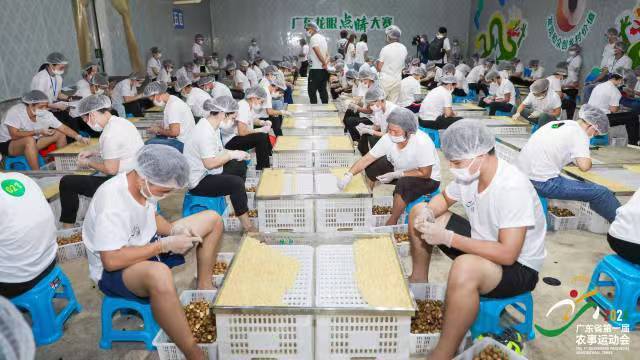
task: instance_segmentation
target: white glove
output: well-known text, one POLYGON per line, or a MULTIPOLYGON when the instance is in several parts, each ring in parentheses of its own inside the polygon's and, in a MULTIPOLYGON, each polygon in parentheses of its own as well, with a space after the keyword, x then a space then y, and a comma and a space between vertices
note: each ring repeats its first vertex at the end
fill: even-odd
POLYGON ((357 131, 362 135, 367 134, 373 134, 373 128, 371 125, 359 124, 361 125, 360 128, 356 127, 357 131))
POLYGON ((90 158, 88 157, 84 157, 80 154, 79 153, 77 160, 77 166, 80 168, 87 168, 89 164, 90 160, 90 158))
POLYGON ((35 130, 35 134, 39 136, 51 136, 55 134, 55 130, 47 128, 40 128, 42 129, 37 129, 35 130))
POLYGON ((174 225, 171 230, 170 235, 184 235, 193 237, 197 237, 197 235, 193 232, 191 228, 183 224, 177 224, 179 225, 174 225))
POLYGON ((391 172, 378 176, 377 179, 382 183, 387 184, 393 181, 394 180, 399 178, 403 176, 403 171, 393 171, 395 172, 391 172))
POLYGON ((174 235, 166 237, 160 239, 161 249, 162 253, 172 252, 178 254, 184 254, 190 250, 194 245, 202 242, 202 238, 185 235, 174 235))
POLYGON ((266 133, 268 134, 271 129, 271 126, 269 126, 265 125, 255 130, 255 132, 266 133))
POLYGON ((342 191, 343 190, 345 189, 348 184, 349 184, 353 177, 353 173, 352 175, 350 172, 346 172, 343 177, 338 179, 337 182, 338 189, 342 191))
POLYGON ((287 110, 282 110, 281 112, 282 116, 287 117, 291 117, 292 115, 293 114, 289 111, 287 110))
POLYGON ((432 210, 427 206, 420 206, 416 208, 416 214, 414 220, 414 228, 419 229, 419 227, 423 226, 423 223, 426 222, 434 223, 435 221, 435 216, 432 210))
POLYGON ((353 111, 357 111, 359 109, 358 105, 354 103, 351 103, 348 105, 348 109, 353 111))
POLYGON ((529 118, 535 119, 541 116, 542 114, 542 112, 535 110, 537 111, 533 111, 529 116, 529 118))
POLYGON ((248 160, 250 159, 250 155, 247 152, 243 151, 231 150, 227 152, 231 160, 235 160, 240 161, 248 160))
POLYGON ((361 135, 365 133, 366 124, 360 123, 355 128, 358 132, 361 135))
POLYGON ((270 126, 272 126, 272 122, 268 120, 264 120, 263 123, 263 127, 266 126, 272 127, 270 126))
POLYGON ((91 144, 90 143, 90 139, 82 136, 81 135, 77 135, 79 136, 75 140, 85 145, 91 144))
POLYGON ((454 232, 434 223, 428 222, 423 222, 421 226, 415 228, 421 233, 421 238, 430 245, 444 245, 448 247, 451 247, 454 232))
POLYGON ((512 116, 513 121, 518 121, 520 118, 521 114, 517 112, 512 116))

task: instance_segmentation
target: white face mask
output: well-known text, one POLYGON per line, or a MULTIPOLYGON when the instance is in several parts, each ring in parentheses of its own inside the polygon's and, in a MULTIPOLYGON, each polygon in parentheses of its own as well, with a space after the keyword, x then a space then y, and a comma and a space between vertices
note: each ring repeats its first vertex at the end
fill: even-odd
POLYGON ((37 109, 35 110, 34 111, 34 115, 37 117, 42 117, 46 115, 47 111, 48 110, 42 109, 37 109))
POLYGON ((576 56, 577 53, 574 51, 570 51, 568 52, 570 56, 576 56))
POLYGON ((477 158, 474 158, 467 167, 462 169, 450 167, 450 170, 454 177, 458 180, 465 183, 469 183, 474 181, 479 178, 480 174, 480 168, 473 174, 469 173, 469 170, 477 158))
POLYGON ((97 90, 96 90, 95 94, 98 95, 104 94, 104 90, 103 89, 99 89, 97 90))
POLYGON ((224 130, 228 130, 234 127, 235 123, 235 121, 233 120, 224 120, 220 122, 219 127, 219 128, 224 130))
POLYGON ((396 144, 404 142, 406 139, 406 137, 404 136, 391 136, 391 135, 389 136, 391 141, 396 144))
POLYGON ((198 39, 197 44, 202 45, 204 42, 204 40, 199 40, 198 39))
POLYGON ((54 70, 51 72, 55 75, 56 75, 60 76, 64 74, 64 70, 54 70))
POLYGON ((149 184, 148 180, 145 179, 145 184, 144 189, 149 193, 147 194, 146 194, 141 186, 140 190, 140 194, 151 204, 155 207, 158 202, 163 199, 167 197, 167 195, 166 194, 162 196, 157 196, 153 195, 151 191, 150 192, 149 184))
POLYGON ((156 100, 154 99, 153 101, 154 105, 160 107, 164 107, 166 103, 163 101, 156 100))
POLYGON ((92 118, 92 113, 88 114, 88 119, 89 121, 87 123, 90 128, 94 131, 98 132, 102 132, 103 130, 103 128, 98 122, 95 118, 95 114, 92 118))
POLYGON ((373 105, 370 107, 373 112, 376 113, 382 112, 382 108, 380 106, 376 105, 373 105))
POLYGON ((306 31, 306 35, 309 37, 310 37, 314 34, 310 31, 306 31))

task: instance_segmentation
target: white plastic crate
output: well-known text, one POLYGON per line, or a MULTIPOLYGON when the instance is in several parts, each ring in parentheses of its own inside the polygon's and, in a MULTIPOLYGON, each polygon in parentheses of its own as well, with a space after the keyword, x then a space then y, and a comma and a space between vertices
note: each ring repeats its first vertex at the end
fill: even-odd
POLYGON ((476 342, 468 349, 459 355, 454 358, 454 360, 474 360, 486 347, 491 346, 495 346, 499 348, 507 355, 509 360, 527 360, 527 358, 516 353, 513 350, 509 349, 502 344, 493 339, 489 337, 486 337, 481 340, 476 342))
POLYGON ((313 167, 318 168, 330 168, 343 167, 348 168, 352 166, 356 159, 354 152, 339 152, 323 151, 321 152, 316 152, 314 155, 313 167))
MULTIPOLYGON (((373 215, 373 211, 370 218, 369 227, 377 227, 386 226, 386 221, 390 218, 391 214, 377 215, 373 215)), ((373 201, 372 206, 386 206, 391 207, 393 204, 393 196, 382 196, 378 197, 373 197, 373 201)), ((398 224, 404 224, 406 217, 406 213, 403 213, 398 220, 398 224)))
POLYGON ((55 166, 57 170, 74 170, 78 169, 77 162, 78 154, 49 154, 54 158, 55 166))
POLYGON ((529 127, 525 126, 490 126, 489 129, 492 130, 495 135, 528 135, 529 133, 529 127))
MULTIPOLYGON (((229 266, 234 256, 234 253, 230 252, 222 252, 217 254, 216 262, 221 262, 226 263, 228 267, 229 266)), ((221 274, 215 275, 215 273, 212 277, 212 282, 216 288, 220 288, 223 282, 224 278, 226 274, 221 274)), ((197 276, 197 271, 196 273, 196 278, 197 276)))
MULTIPOLYGON (((408 359, 409 352, 410 316, 380 315, 316 315, 316 359, 346 360, 356 358, 395 359, 408 359)), ((351 245, 324 245, 316 248, 316 305, 320 307, 360 307, 367 306, 366 302, 362 299, 355 280, 355 267, 351 245)))
POLYGON ((309 151, 286 151, 276 152, 274 151, 272 156, 274 168, 309 168, 313 167, 313 153, 309 151))
MULTIPOLYGON (((86 258, 86 248, 82 240, 80 242, 59 246, 57 252, 57 262, 62 263, 76 259, 81 258, 86 258)), ((75 228, 59 230, 56 231, 56 238, 61 237, 67 237, 77 233, 82 233, 82 227, 75 227, 75 228)))
MULTIPOLYGON (((167 334, 161 329, 155 337, 153 341, 153 345, 156 346, 160 360, 181 360, 185 359, 185 356, 171 340, 167 334)), ((180 296, 180 301, 183 306, 188 304, 192 301, 197 300, 205 300, 213 305, 213 303, 217 294, 217 290, 184 290, 180 296)), ((200 344, 197 345, 205 352, 205 358, 209 360, 216 360, 217 358, 218 346, 216 341, 212 343, 200 344)), ((217 318, 215 323, 218 323, 217 318)))
POLYGON ((578 229, 579 224, 579 220, 581 209, 581 203, 577 201, 560 200, 550 199, 548 205, 549 209, 554 206, 557 207, 570 210, 575 215, 571 217, 559 217, 555 215, 548 211, 547 221, 549 230, 558 231, 570 230, 574 230, 578 229))
MULTIPOLYGON (((388 233, 392 234, 401 233, 408 234, 408 224, 399 224, 401 225, 396 225, 373 227, 368 230, 374 233, 388 233)), ((394 239, 398 253, 398 255, 402 257, 406 257, 410 256, 410 246, 409 241, 402 242, 398 242, 394 239)))
POLYGON ((299 200, 257 200, 258 210, 258 221, 260 231, 265 232, 291 231, 294 232, 315 232, 314 215, 314 199, 301 199, 299 200))
MULTIPOLYGON (((271 359, 291 360, 296 359, 311 359, 313 355, 313 315, 283 315, 244 313, 238 314, 216 314, 219 351, 221 358, 234 360, 271 359)), ((300 262, 300 268, 294 286, 284 294, 283 302, 289 306, 311 307, 313 303, 313 247, 305 245, 271 245, 287 255, 294 257, 300 262)))
POLYGON ((590 206, 588 202, 581 202, 579 209, 579 221, 578 228, 584 230, 594 233, 599 234, 604 234, 608 233, 610 223, 605 219, 593 211, 590 206))
POLYGON ((353 231, 365 231, 368 227, 368 218, 372 211, 372 198, 322 199, 315 200, 315 206, 316 232, 353 231))
POLYGON ((495 142, 495 150, 497 157, 506 161, 514 165, 519 155, 519 151, 499 142, 495 142))
MULTIPOLYGON (((224 230, 227 232, 239 232, 243 231, 242 225, 239 219, 235 216, 230 216, 228 212, 229 208, 226 209, 222 217, 224 226, 224 230)), ((259 219, 254 217, 249 219, 257 230, 259 228, 259 219)))

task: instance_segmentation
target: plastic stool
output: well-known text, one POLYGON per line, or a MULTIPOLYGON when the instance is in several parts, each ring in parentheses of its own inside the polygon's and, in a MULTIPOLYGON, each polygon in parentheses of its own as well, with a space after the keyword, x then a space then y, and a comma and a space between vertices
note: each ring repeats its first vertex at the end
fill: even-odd
POLYGON ((608 146, 609 144, 609 135, 607 134, 603 134, 605 135, 600 135, 592 137, 590 140, 590 145, 593 146, 608 146))
POLYGON ((144 342, 147 350, 154 350, 155 348, 152 343, 153 339, 160 329, 153 316, 150 305, 148 301, 128 299, 105 296, 102 303, 101 318, 101 337, 99 345, 101 349, 111 349, 113 342, 121 341, 132 342, 144 342), (144 326, 144 330, 119 330, 113 329, 112 322, 112 318, 118 311, 129 314, 135 311, 141 316, 144 326))
POLYGON ((78 302, 76 298, 70 282, 68 278, 57 264, 54 269, 34 287, 27 292, 11 299, 12 303, 21 310, 25 310, 29 312, 32 320, 32 329, 36 345, 39 346, 54 343, 63 335, 63 326, 66 320, 71 316, 73 312, 80 312, 82 307, 78 302), (53 302, 53 298, 64 299, 68 300, 66 305, 57 315, 54 307, 53 302))
POLYGON ((594 271, 588 288, 588 292, 602 286, 615 286, 615 298, 609 299, 599 292, 589 299, 605 310, 611 311, 608 321, 612 324, 618 327, 624 325, 628 325, 631 330, 635 329, 640 323, 640 312, 637 306, 640 296, 640 266, 629 262, 617 255, 607 255, 599 262, 594 271), (600 281, 601 274, 605 274, 612 279, 609 281, 600 281))
POLYGON ((533 134, 541 127, 537 124, 533 124, 535 125, 532 125, 531 130, 531 134, 533 134))
POLYGON ((501 111, 497 110, 495 114, 497 116, 507 116, 511 117, 515 113, 516 107, 514 106, 511 111, 507 112, 508 111, 501 111))
POLYGON ((525 317, 524 322, 514 326, 515 329, 527 337, 527 340, 532 340, 536 337, 533 328, 533 299, 531 293, 528 292, 523 294, 509 298, 505 298, 499 299, 480 297, 480 304, 477 317, 471 328, 472 337, 474 338, 484 333, 491 333, 499 335, 505 330, 500 324, 500 318, 503 311, 510 305, 516 309, 521 314, 525 317))
POLYGON ((224 196, 218 197, 197 196, 190 194, 188 191, 185 195, 183 203, 183 218, 199 212, 207 210, 212 210, 217 212, 218 214, 222 215, 226 208, 226 202, 224 196))
POLYGON ((405 223, 408 224, 409 218, 408 214, 409 215, 411 211, 414 206, 423 202, 428 202, 434 197, 439 194, 440 194, 440 192, 439 188, 430 194, 424 195, 408 204, 405 208, 405 212, 407 215, 405 219, 405 223))
POLYGON ((441 148, 440 138, 438 130, 429 128, 419 127, 419 129, 428 135, 432 140, 434 144, 437 149, 441 148))
MULTIPOLYGON (((27 161, 26 157, 22 155, 18 156, 7 156, 5 159, 5 170, 32 170, 27 161)), ((38 163, 40 167, 44 167, 45 163, 44 159, 38 153, 38 163)))
POLYGON ((545 219, 549 218, 548 217, 548 201, 546 198, 539 195, 538 194, 541 204, 545 219))

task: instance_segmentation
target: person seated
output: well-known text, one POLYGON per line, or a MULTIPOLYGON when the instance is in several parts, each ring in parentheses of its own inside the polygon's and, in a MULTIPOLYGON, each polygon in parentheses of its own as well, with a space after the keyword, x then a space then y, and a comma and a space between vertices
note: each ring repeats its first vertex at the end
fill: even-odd
POLYGON ((640 81, 637 80, 640 75, 640 65, 633 71, 625 71, 623 82, 624 81, 623 95, 620 101, 620 105, 632 109, 633 112, 640 114, 640 81))
POLYGON ((549 79, 541 79, 535 81, 530 87, 530 91, 526 98, 518 107, 513 117, 514 120, 518 121, 521 117, 533 124, 543 126, 549 122, 557 120, 561 112, 561 100, 555 91, 549 91, 549 79))
POLYGON ((129 75, 127 79, 122 80, 115 85, 111 94, 112 107, 117 111, 119 117, 123 118, 127 118, 127 114, 131 114, 135 117, 139 117, 143 116, 143 112, 148 106, 144 96, 142 93, 138 93, 138 89, 145 80, 145 72, 134 72, 129 75))
MULTIPOLYGON (((627 54, 628 46, 624 41, 618 41, 617 32, 613 37, 609 33, 609 41, 615 39, 614 43, 610 43, 606 46, 604 51, 599 75, 587 86, 585 86, 585 96, 587 97, 586 92, 588 87, 591 91, 594 86, 598 83, 607 81, 610 73, 615 70, 622 69, 631 70, 633 61, 627 54)), ((616 29, 609 29, 612 30, 616 29)))
POLYGON ((33 179, 23 174, 12 172, 0 172, 0 182, 5 190, 0 192, 0 245, 0 296, 12 298, 25 293, 33 288, 55 268, 58 245, 56 239, 56 228, 52 209, 39 186, 33 179))
POLYGON ((418 66, 416 66, 411 68, 410 72, 410 76, 405 77, 400 84, 400 93, 397 105, 408 109, 415 113, 417 113, 420 109, 420 103, 416 104, 416 99, 422 95, 420 83, 421 79, 425 77, 426 73, 424 69, 418 66))
POLYGON ((88 81, 89 86, 81 88, 76 92, 76 96, 83 98, 93 95, 103 95, 110 96, 109 84, 108 77, 104 74, 97 73, 91 77, 88 81))
POLYGON ((220 65, 218 61, 218 54, 214 51, 211 56, 206 57, 205 68, 206 66, 206 71, 208 75, 213 77, 216 82, 218 79, 219 74, 220 70, 220 65))
POLYGON ((194 78, 194 71, 196 71, 195 67, 193 62, 189 61, 190 62, 184 62, 182 67, 178 69, 175 73, 175 75, 176 79, 180 78, 184 78, 189 79, 192 81, 196 81, 198 80, 194 78))
POLYGON ((147 62, 146 69, 147 75, 151 81, 156 81, 160 73, 162 66, 161 58, 162 56, 161 50, 155 46, 150 49, 151 55, 147 62))
POLYGON ((430 137, 423 132, 418 130, 414 115, 410 110, 396 107, 389 115, 387 120, 388 124, 387 131, 369 152, 359 159, 339 181, 339 189, 344 189, 354 176, 364 170, 370 183, 378 182, 395 185, 393 203, 391 216, 387 221, 386 225, 396 225, 407 205, 424 195, 431 194, 439 188, 440 182, 440 165, 435 146, 430 137))
POLYGON ((239 71, 241 71, 248 81, 248 87, 253 87, 258 85, 258 81, 256 73, 253 70, 250 66, 249 62, 246 60, 241 60, 239 64, 239 71))
MULTIPOLYGON (((63 85, 63 81, 62 77, 68 64, 67 58, 62 54, 54 51, 47 56, 45 64, 41 67, 39 71, 32 79, 30 89, 33 90, 38 90, 47 95, 49 101, 48 108, 57 115, 56 117, 62 116, 60 113, 68 109, 68 103, 69 97, 61 92, 63 85)), ((68 119, 66 116, 58 119, 62 121, 68 119)))
MULTIPOLYGON (((443 76, 454 76, 456 80, 456 85, 451 95, 459 96, 463 97, 467 95, 467 92, 463 90, 464 83, 462 82, 466 78, 463 76, 456 76, 457 72, 456 67, 453 63, 446 63, 442 68, 443 76)), ((440 82, 442 78, 441 76, 440 82)))
POLYGON ((489 93, 488 87, 484 81, 484 76, 489 70, 493 64, 491 59, 478 59, 479 64, 472 68, 468 74, 466 78, 467 83, 470 90, 474 90, 479 95, 481 91, 486 97, 489 93))
POLYGON ((76 82, 76 91, 75 96, 86 97, 89 92, 90 84, 91 80, 98 72, 98 66, 95 62, 90 62, 82 65, 82 78, 76 82))
POLYGON ((247 89, 245 98, 239 101, 237 114, 234 125, 229 128, 221 128, 220 130, 224 147, 229 150, 238 150, 247 151, 251 149, 255 149, 257 162, 256 166, 256 170, 260 170, 270 167, 269 157, 272 155, 272 146, 268 135, 271 129, 272 122, 261 120, 258 117, 267 98, 266 90, 258 86, 247 89), (260 128, 253 128, 258 125, 260 128))
POLYGON ((190 108, 184 101, 177 97, 167 93, 167 85, 156 81, 148 84, 144 90, 144 96, 152 100, 154 105, 160 107, 164 107, 162 126, 152 126, 147 131, 157 136, 147 141, 146 144, 158 144, 172 146, 182 153, 184 146, 184 142, 189 133, 195 126, 195 120, 190 108))
POLYGON ((295 66, 293 66, 290 62, 286 61, 280 61, 277 65, 281 79, 286 83, 287 87, 284 93, 284 97, 283 99, 284 103, 289 104, 293 104, 293 83, 295 82, 294 78, 294 74, 296 70, 295 66))
POLYGON ((79 207, 79 194, 91 198, 101 185, 115 175, 128 172, 133 169, 135 154, 144 144, 142 139, 136 127, 128 120, 112 115, 110 111, 111 105, 110 99, 104 95, 92 95, 80 101, 74 111, 76 116, 81 118, 89 127, 100 134, 98 151, 84 150, 78 156, 78 167, 92 169, 102 173, 106 176, 78 175, 66 175, 61 178, 59 187, 61 208, 60 220, 64 228, 72 228, 76 226, 77 214, 79 207))
POLYGON ((608 133, 609 125, 606 114, 601 110, 593 106, 586 104, 579 110, 579 121, 566 120, 554 121, 547 124, 534 133, 522 149, 517 160, 517 166, 531 181, 534 187, 540 196, 550 199, 571 200, 588 202, 595 212, 610 222, 614 221, 616 209, 621 205, 612 192, 603 186, 583 181, 573 180, 560 176, 563 168, 573 162, 582 171, 589 171, 593 165, 590 156, 589 141, 591 137, 608 133))
POLYGON ((342 61, 340 61, 335 63, 335 71, 329 74, 329 87, 331 95, 333 100, 337 99, 343 91, 343 86, 345 86, 345 63, 342 61))
POLYGON ((356 129, 360 134, 360 139, 358 143, 358 149, 363 156, 368 152, 387 131, 387 121, 388 117, 393 110, 399 106, 389 101, 385 100, 386 95, 383 89, 379 85, 375 85, 368 89, 364 98, 364 102, 372 112, 372 125, 359 124, 356 129))
POLYGON ((524 65, 520 59, 516 57, 510 60, 513 67, 513 73, 509 78, 509 79, 513 84, 518 85, 524 85, 522 82, 524 75, 524 65))
POLYGON ((550 91, 556 92, 560 98, 562 103, 562 109, 566 110, 568 120, 569 119, 573 119, 576 107, 576 103, 575 99, 568 96, 562 91, 562 85, 568 74, 568 64, 565 62, 561 62, 557 64, 556 69, 553 74, 546 78, 549 82, 550 91))
POLYGON ((261 60, 261 58, 257 56, 253 63, 250 64, 250 68, 253 70, 256 75, 256 76, 258 83, 263 79, 264 75, 262 69, 260 69, 259 64, 261 60))
POLYGON ((624 84, 623 69, 617 69, 611 71, 609 80, 599 84, 595 87, 589 99, 588 104, 592 105, 602 110, 608 117, 610 126, 625 125, 628 137, 628 143, 632 145, 637 145, 640 138, 640 127, 638 121, 638 113, 631 111, 621 111, 620 106, 622 95, 619 89, 624 84))
POLYGON ((480 122, 470 119, 464 119, 454 124, 445 131, 441 140, 443 153, 455 178, 444 191, 429 202, 414 206, 409 217, 409 230, 412 271, 408 282, 415 283, 429 282, 429 267, 433 246, 438 246, 441 251, 453 260, 448 276, 444 306, 443 326, 440 339, 435 348, 429 355, 430 360, 449 360, 453 358, 462 340, 477 316, 480 298, 508 298, 535 290, 546 254, 545 246, 546 220, 538 195, 526 176, 515 167, 495 155, 495 134, 480 122), (468 219, 448 211, 456 203, 461 204, 468 219))
POLYGON ((180 93, 180 94, 190 108, 196 123, 202 118, 207 117, 208 113, 203 108, 204 102, 212 98, 206 91, 194 86, 189 79, 182 78, 178 78, 174 87, 175 90, 180 93))
POLYGON ((157 78, 157 81, 167 84, 168 88, 173 88, 174 84, 173 81, 172 76, 174 68, 174 64, 172 60, 167 59, 162 61, 162 67, 157 78))
MULTIPOLYGON (((580 89, 580 73, 582 65, 582 58, 581 54, 582 50, 581 46, 577 44, 574 44, 569 47, 568 52, 569 56, 566 61, 567 65, 568 74, 566 78, 562 83, 562 92, 575 102, 577 101, 577 97, 580 89)), ((569 119, 573 119, 572 115, 569 119)))
POLYGON ((452 93, 456 86, 456 77, 448 75, 441 78, 441 85, 428 93, 422 101, 419 113, 419 123, 421 127, 433 129, 445 129, 462 118, 456 116, 452 109, 452 93))
POLYGON ((267 120, 271 122, 273 131, 276 136, 282 136, 282 126, 283 116, 291 116, 291 112, 284 110, 278 110, 274 109, 273 100, 279 101, 283 99, 287 86, 285 82, 277 75, 277 69, 272 66, 268 66, 265 70, 263 79, 259 82, 259 86, 263 88, 267 94, 262 111, 259 115, 260 120, 267 120))
POLYGON ((638 228, 640 225, 640 190, 637 190, 628 202, 624 205, 618 208, 616 212, 616 216, 609 229, 607 236, 608 243, 613 251, 624 259, 636 265, 640 265, 640 229, 638 228))
POLYGON ((208 100, 204 103, 204 109, 209 115, 201 120, 187 139, 184 152, 190 168, 189 183, 189 193, 193 195, 211 197, 230 196, 234 211, 246 232, 256 231, 249 218, 245 182, 247 167, 245 160, 249 160, 250 156, 247 152, 234 150, 225 150, 220 135, 220 128, 228 129, 234 126, 236 115, 238 111, 238 103, 231 97, 221 97, 208 100))
POLYGON ((57 149, 67 145, 67 136, 88 145, 89 140, 62 123, 48 110, 49 99, 46 94, 38 90, 32 90, 22 95, 21 102, 9 108, 0 127, 0 154, 7 156, 19 156, 24 155, 30 168, 34 170, 39 170, 38 152, 48 147, 52 144, 56 144, 57 149))
POLYGON ((452 94, 458 96, 466 97, 469 93, 469 85, 466 79, 471 69, 470 66, 464 63, 461 63, 455 67, 454 75, 456 79, 456 88, 452 94))
POLYGON ((189 177, 189 166, 185 157, 172 147, 160 145, 146 145, 139 150, 134 160, 134 170, 117 175, 106 182, 97 190, 89 206, 82 230, 82 238, 87 250, 90 277, 105 295, 140 301, 149 301, 155 320, 188 359, 205 359, 193 336, 178 297, 170 268, 185 263, 184 256, 195 247, 197 266, 197 290, 213 290, 212 274, 223 232, 222 218, 212 210, 203 211, 171 223, 156 212, 157 202, 187 185, 189 177))
POLYGON ((240 100, 244 98, 244 93, 249 87, 249 81, 245 75, 240 70, 236 68, 236 64, 232 62, 233 63, 229 63, 225 69, 227 79, 230 79, 231 84, 229 85, 234 99, 240 100))
POLYGON ((515 86, 506 78, 504 78, 495 71, 491 71, 484 77, 487 82, 496 86, 496 94, 481 98, 478 105, 484 108, 489 108, 489 115, 491 116, 495 115, 497 111, 510 112, 515 108, 515 86))
POLYGON ((432 90, 438 86, 440 78, 442 77, 443 72, 441 68, 437 66, 434 62, 431 62, 426 64, 422 64, 421 67, 425 70, 426 74, 424 78, 420 82, 421 86, 425 86, 428 90, 432 90))
POLYGON ((352 88, 352 98, 344 115, 343 122, 345 126, 345 130, 349 133, 353 141, 358 141, 361 139, 360 132, 356 129, 360 124, 369 125, 374 125, 371 119, 372 115, 372 110, 368 108, 367 104, 363 101, 366 93, 369 88, 373 87, 377 79, 377 75, 366 67, 361 66, 356 81, 358 82, 352 88))

